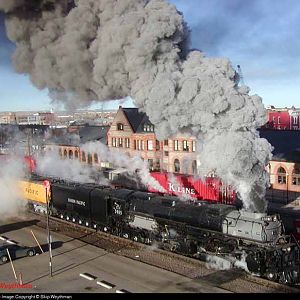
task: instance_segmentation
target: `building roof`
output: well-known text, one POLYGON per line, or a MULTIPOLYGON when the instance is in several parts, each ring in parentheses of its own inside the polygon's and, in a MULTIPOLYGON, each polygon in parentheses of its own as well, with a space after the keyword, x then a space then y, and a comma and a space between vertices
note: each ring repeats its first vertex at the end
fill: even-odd
POLYGON ((273 160, 292 162, 300 163, 300 130, 260 130, 260 136, 268 140, 270 144, 274 147, 273 154, 273 160))
POLYGON ((79 129, 80 142, 83 144, 90 141, 99 141, 106 145, 107 141, 107 133, 109 129, 109 126, 86 126, 79 129))
POLYGON ((143 112, 139 112, 138 108, 124 108, 120 107, 123 111, 127 118, 132 128, 135 133, 142 133, 144 132, 143 127, 144 124, 150 125, 154 126, 153 125, 150 121, 148 116, 143 112))
POLYGON ((79 128, 78 133, 71 133, 67 132, 67 129, 63 129, 62 132, 64 134, 55 135, 50 137, 47 141, 47 143, 57 144, 59 145, 78 146, 85 143, 92 141, 99 141, 103 143, 103 144, 107 144, 107 133, 109 129, 109 126, 84 126, 79 128))

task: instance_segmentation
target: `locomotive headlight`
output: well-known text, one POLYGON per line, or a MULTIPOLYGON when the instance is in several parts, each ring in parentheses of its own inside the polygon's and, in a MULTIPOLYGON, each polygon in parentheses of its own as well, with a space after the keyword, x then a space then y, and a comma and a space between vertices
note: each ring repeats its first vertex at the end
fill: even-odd
POLYGON ((277 222, 278 221, 277 216, 274 216, 273 219, 274 222, 277 222))
POLYGON ((291 251, 291 247, 289 247, 285 249, 287 250, 285 251, 290 252, 291 251))

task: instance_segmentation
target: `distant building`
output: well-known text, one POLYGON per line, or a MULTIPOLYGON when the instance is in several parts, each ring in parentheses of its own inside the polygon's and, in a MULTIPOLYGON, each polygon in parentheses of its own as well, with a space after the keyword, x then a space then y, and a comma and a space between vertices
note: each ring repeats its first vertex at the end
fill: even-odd
POLYGON ((291 108, 279 108, 271 107, 267 109, 268 117, 268 122, 265 127, 265 128, 278 130, 300 130, 300 109, 297 109, 293 107, 291 108))
POLYGON ((269 164, 268 169, 271 184, 273 189, 300 193, 300 131, 296 130, 260 130, 260 136, 268 140, 270 144, 274 147, 272 159, 269 164))
POLYGON ((31 112, 20 112, 16 113, 16 120, 17 124, 22 125, 50 125, 53 123, 54 119, 54 114, 50 112, 35 112, 37 113, 31 112))
POLYGON ((2 113, 0 116, 0 124, 15 124, 17 123, 16 114, 17 113, 10 112, 8 113, 2 113))
POLYGON ((67 128, 55 129, 57 133, 49 138, 45 143, 45 151, 57 151, 61 157, 68 159, 77 159, 83 163, 101 167, 105 167, 107 166, 106 162, 102 161, 100 157, 95 153, 86 153, 80 149, 80 145, 92 141, 98 141, 107 146, 107 133, 110 127, 106 126, 87 126, 81 126, 70 132, 67 128))
POLYGON ((0 145, 1 153, 17 153, 23 155, 31 155, 35 153, 41 152, 43 149, 43 145, 45 136, 50 126, 44 125, 28 125, 6 124, 0 124, 0 145))

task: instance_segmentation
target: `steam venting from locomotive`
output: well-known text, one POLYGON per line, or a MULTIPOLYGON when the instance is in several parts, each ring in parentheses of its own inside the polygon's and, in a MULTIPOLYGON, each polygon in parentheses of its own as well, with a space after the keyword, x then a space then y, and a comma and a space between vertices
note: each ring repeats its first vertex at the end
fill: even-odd
POLYGON ((147 163, 144 162, 139 156, 131 157, 116 149, 109 150, 105 145, 100 142, 89 142, 82 145, 81 149, 89 153, 97 153, 99 157, 103 160, 117 166, 125 168, 128 173, 132 175, 138 175, 141 181, 145 186, 149 186, 160 192, 166 192, 164 188, 151 176, 149 172, 147 163), (138 174, 136 173, 138 169, 138 174))
POLYGON ((37 162, 37 168, 36 173, 43 176, 58 178, 68 181, 73 181, 83 183, 94 183, 106 185, 108 184, 108 180, 102 176, 100 172, 88 167, 77 160, 66 160, 61 157, 56 151, 47 151, 46 155, 42 156, 38 156, 35 158, 37 162))
POLYGON ((139 109, 147 114, 155 127, 158 138, 163 139, 179 133, 191 134, 198 139, 197 146, 201 162, 201 176, 213 170, 225 183, 234 187, 242 199, 246 210, 263 212, 266 206, 264 199, 266 187, 268 181, 265 167, 271 157, 271 147, 265 139, 260 138, 256 129, 266 123, 266 112, 260 96, 249 96, 249 88, 238 86, 236 73, 227 59, 205 57, 202 52, 189 50, 189 30, 181 14, 174 6, 163 0, 37 0, 33 1, 17 0, 0 0, 0 10, 7 13, 6 24, 8 37, 15 42, 17 47, 13 57, 16 72, 29 74, 32 83, 39 89, 48 88, 54 101, 61 101, 69 108, 86 107, 94 102, 123 98, 130 95, 139 109))
POLYGON ((0 177, 0 191, 1 189, 0 198, 0 204, 1 202, 0 211, 0 217, 2 220, 10 217, 14 217, 20 213, 20 215, 25 207, 24 201, 22 201, 20 196, 16 187, 16 180, 21 178, 25 173, 24 168, 23 170, 24 165, 23 161, 17 156, 12 156, 8 159, 1 159, 0 164, 1 164, 0 177))

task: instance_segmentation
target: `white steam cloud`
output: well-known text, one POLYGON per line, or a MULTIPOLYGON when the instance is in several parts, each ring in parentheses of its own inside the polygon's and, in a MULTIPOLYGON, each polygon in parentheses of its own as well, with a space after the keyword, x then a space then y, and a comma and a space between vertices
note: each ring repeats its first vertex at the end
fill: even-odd
POLYGON ((96 183, 106 185, 108 184, 108 180, 105 179, 98 170, 87 165, 82 164, 79 160, 64 159, 60 157, 56 151, 47 151, 45 155, 36 157, 37 166, 36 173, 42 176, 52 177, 61 179, 69 181, 73 181, 83 183, 96 183))
POLYGON ((18 184, 18 180, 25 176, 24 162, 21 158, 13 156, 1 156, 0 163, 0 217, 2 220, 4 219, 21 215, 25 208, 26 201, 22 200, 19 191, 18 184))
POLYGON ((96 153, 101 160, 101 161, 108 162, 118 167, 125 168, 128 173, 133 175, 137 175, 140 177, 141 181, 145 186, 149 186, 160 192, 165 192, 165 189, 150 175, 149 170, 147 163, 142 160, 139 156, 130 157, 117 149, 108 149, 105 145, 100 142, 90 142, 81 146, 82 151, 89 153, 96 153))
POLYGON ((232 257, 221 257, 213 255, 207 255, 206 258, 206 264, 207 268, 211 269, 222 270, 228 270, 234 268, 238 268, 242 269, 248 273, 250 273, 247 266, 246 260, 247 254, 243 252, 240 259, 239 259, 232 257))
POLYGON ((139 109, 147 114, 154 125, 159 139, 164 139, 178 133, 190 133, 198 139, 198 150, 201 160, 201 173, 205 173, 214 170, 223 182, 234 187, 242 199, 245 209, 252 211, 264 211, 266 207, 264 197, 268 182, 265 167, 271 156, 271 148, 266 140, 260 138, 257 129, 266 123, 266 111, 259 96, 250 96, 248 87, 237 87, 237 76, 228 59, 206 57, 199 51, 188 51, 189 31, 181 15, 174 6, 163 0, 63 0, 7 1, 1 0, 0 9, 8 13, 6 23, 8 37, 15 42, 17 47, 13 57, 15 68, 19 73, 28 73, 32 82, 40 89, 48 88, 54 99, 62 101, 69 107, 87 106, 93 102, 123 98, 130 95, 139 109))

